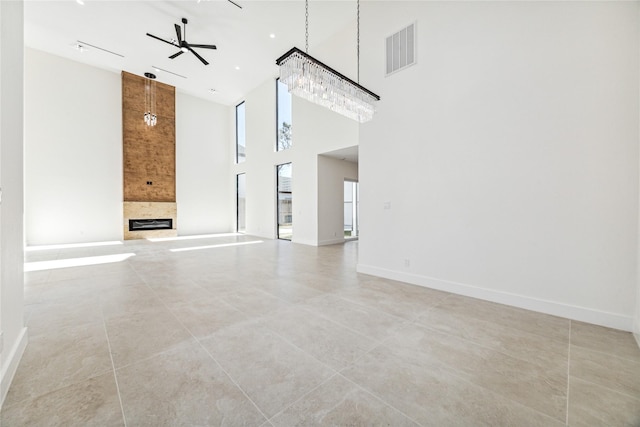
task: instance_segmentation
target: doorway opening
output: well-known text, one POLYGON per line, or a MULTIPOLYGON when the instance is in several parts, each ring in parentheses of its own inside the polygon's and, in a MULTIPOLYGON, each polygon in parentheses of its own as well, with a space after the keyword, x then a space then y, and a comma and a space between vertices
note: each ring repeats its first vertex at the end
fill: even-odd
POLYGON ((292 163, 286 163, 276 166, 277 206, 277 239, 292 240, 292 163))
POLYGON ((359 234, 359 184, 355 181, 345 180, 344 185, 344 239, 356 239, 359 234))
POLYGON ((246 233, 246 174, 242 173, 236 175, 236 206, 237 210, 236 225, 236 229, 238 233, 246 233))

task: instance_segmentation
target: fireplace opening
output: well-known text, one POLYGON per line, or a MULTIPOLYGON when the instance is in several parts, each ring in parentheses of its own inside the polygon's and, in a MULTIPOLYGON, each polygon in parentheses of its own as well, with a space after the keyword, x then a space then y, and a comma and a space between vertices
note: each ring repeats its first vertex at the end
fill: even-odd
POLYGON ((167 219, 129 219, 129 231, 159 230, 169 229, 173 229, 173 222, 171 218, 167 219))

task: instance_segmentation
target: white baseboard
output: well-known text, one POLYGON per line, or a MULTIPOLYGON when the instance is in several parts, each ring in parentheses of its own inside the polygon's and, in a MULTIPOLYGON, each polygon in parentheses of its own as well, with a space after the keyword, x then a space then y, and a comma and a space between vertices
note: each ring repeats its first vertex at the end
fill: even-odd
POLYGON ((302 244, 312 246, 318 246, 318 242, 312 240, 300 239, 296 239, 294 235, 292 242, 293 243, 298 244, 302 244))
POLYGON ((360 273, 367 274, 417 285, 448 292, 521 308, 542 313, 626 331, 633 332, 633 321, 632 317, 568 304, 478 287, 466 284, 448 281, 425 276, 391 270, 368 265, 358 264, 356 269, 360 273))
POLYGON ((323 240, 318 242, 318 246, 332 245, 337 244, 342 244, 346 241, 345 240, 344 238, 333 238, 335 239, 323 240))
POLYGON ((6 358, 3 358, 4 363, 0 372, 0 407, 1 409, 12 381, 18 368, 19 363, 23 355, 28 342, 27 328, 25 326, 21 331, 19 336, 12 348, 8 353, 6 358))

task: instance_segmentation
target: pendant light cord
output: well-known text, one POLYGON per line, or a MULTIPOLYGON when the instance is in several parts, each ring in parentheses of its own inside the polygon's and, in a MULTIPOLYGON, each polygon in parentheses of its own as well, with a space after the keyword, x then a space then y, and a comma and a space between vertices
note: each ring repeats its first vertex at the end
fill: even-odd
POLYGON ((360 0, 357 0, 357 82, 359 85, 360 81, 359 79, 360 75, 360 0))
POLYGON ((308 23, 309 19, 308 4, 308 0, 305 0, 305 52, 308 53, 309 43, 308 41, 309 37, 308 27, 309 25, 308 23))

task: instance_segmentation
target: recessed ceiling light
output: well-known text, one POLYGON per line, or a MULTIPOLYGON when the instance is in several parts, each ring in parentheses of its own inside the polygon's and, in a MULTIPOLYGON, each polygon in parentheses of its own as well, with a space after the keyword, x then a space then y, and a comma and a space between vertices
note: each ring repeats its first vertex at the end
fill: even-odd
POLYGON ((72 45, 72 47, 81 53, 84 53, 87 49, 83 44, 79 43, 76 43, 72 45))
POLYGON ((240 67, 239 66, 235 66, 236 71, 237 70, 240 70, 240 67))
POLYGON ((84 0, 76 0, 77 4, 82 5, 86 4, 85 3, 84 0))
POLYGON ((210 93, 214 95, 218 93, 217 92, 215 89, 209 89, 210 93))
POLYGON ((268 36, 273 39, 274 38, 277 36, 273 33, 272 33, 268 36))

